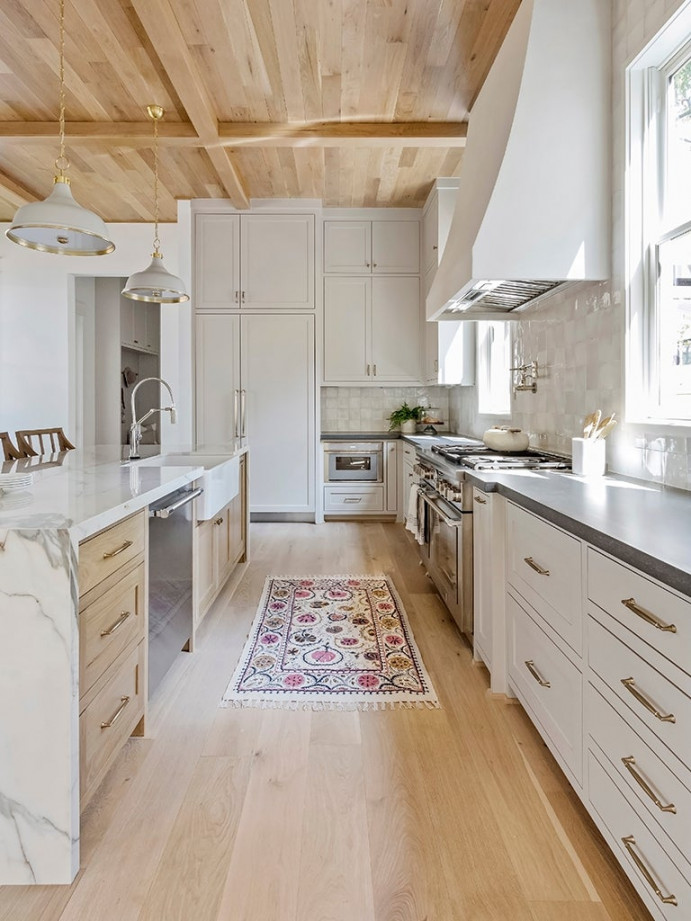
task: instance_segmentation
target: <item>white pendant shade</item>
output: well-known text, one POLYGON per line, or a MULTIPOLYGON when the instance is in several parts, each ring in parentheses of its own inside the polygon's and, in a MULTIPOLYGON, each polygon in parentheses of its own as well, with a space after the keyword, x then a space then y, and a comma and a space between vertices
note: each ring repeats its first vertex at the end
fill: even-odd
POLYGON ((34 250, 51 253, 78 256, 108 254, 116 248, 109 238, 105 223, 99 216, 79 205, 73 198, 68 180, 63 177, 56 177, 54 188, 45 200, 27 204, 19 208, 10 227, 6 232, 7 237, 14 242, 34 250))
POLYGON ((130 276, 122 292, 124 296, 137 301, 168 303, 181 303, 189 300, 189 296, 186 292, 182 279, 172 274, 164 267, 161 254, 157 252, 153 254, 152 262, 144 271, 138 272, 130 276))

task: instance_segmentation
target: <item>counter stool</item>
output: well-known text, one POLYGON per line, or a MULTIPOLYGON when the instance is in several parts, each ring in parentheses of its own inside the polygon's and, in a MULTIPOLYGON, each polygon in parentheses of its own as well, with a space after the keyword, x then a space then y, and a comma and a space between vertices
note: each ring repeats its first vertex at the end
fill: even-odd
POLYGON ((20 459, 26 456, 17 449, 12 442, 8 432, 0 432, 0 444, 2 447, 5 461, 20 459))
POLYGON ((61 427, 47 429, 31 430, 17 430, 16 435, 18 450, 25 453, 19 456, 30 457, 50 453, 55 453, 74 449, 75 447, 66 437, 61 427))

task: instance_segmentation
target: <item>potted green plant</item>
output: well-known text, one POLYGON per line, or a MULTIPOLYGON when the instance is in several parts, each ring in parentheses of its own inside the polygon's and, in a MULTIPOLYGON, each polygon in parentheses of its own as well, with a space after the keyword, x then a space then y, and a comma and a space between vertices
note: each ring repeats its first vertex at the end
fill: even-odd
POLYGON ((400 427, 402 434, 415 434, 417 423, 422 419, 424 412, 424 407, 420 406, 411 407, 405 401, 401 406, 393 411, 388 418, 390 423, 390 430, 400 427))

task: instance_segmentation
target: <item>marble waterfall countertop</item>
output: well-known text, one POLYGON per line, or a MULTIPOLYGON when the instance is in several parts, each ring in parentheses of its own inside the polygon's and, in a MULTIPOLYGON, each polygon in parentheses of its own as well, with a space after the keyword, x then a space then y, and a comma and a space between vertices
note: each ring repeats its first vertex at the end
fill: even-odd
POLYGON ((2 471, 32 470, 35 479, 28 490, 0 494, 0 884, 68 884, 79 870, 79 592, 78 569, 79 541, 129 515, 202 475, 204 457, 211 455, 232 457, 245 451, 246 445, 240 443, 230 446, 205 446, 197 450, 200 466, 122 464, 119 449, 102 449, 89 453, 74 451, 2 464, 2 471))
POLYGON ((0 542, 4 531, 19 529, 71 529, 73 540, 80 541, 193 481, 203 473, 201 458, 210 455, 226 455, 230 458, 247 451, 246 443, 239 441, 231 445, 207 446, 184 452, 180 449, 165 450, 164 455, 181 453, 200 456, 199 466, 166 466, 163 460, 160 466, 148 466, 144 463, 123 461, 120 447, 104 447, 85 452, 74 450, 51 456, 53 465, 47 466, 45 457, 6 462, 0 468, 3 473, 31 471, 35 480, 26 491, 0 493, 0 542))

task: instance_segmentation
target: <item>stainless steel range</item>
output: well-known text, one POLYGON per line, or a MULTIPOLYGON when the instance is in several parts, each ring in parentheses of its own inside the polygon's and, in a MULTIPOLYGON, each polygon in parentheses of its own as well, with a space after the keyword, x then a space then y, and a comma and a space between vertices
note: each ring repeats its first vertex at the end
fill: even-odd
POLYGON ((468 470, 568 469, 568 462, 557 456, 527 452, 503 455, 489 449, 479 440, 459 437, 441 437, 417 444, 417 461, 414 470, 419 482, 421 547, 422 561, 460 630, 469 636, 473 633, 472 485, 465 479, 468 470))

